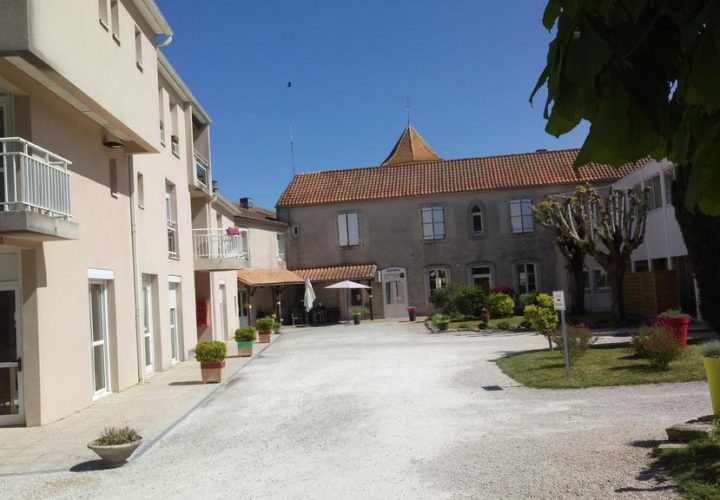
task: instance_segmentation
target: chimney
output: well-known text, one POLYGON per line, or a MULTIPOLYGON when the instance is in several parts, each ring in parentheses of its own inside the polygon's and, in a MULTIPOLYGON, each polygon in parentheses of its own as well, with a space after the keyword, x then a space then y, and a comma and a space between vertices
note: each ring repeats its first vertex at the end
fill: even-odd
POLYGON ((240 198, 239 203, 240 207, 247 209, 251 209, 255 206, 254 205, 252 198, 248 197, 242 197, 244 198, 240 198))

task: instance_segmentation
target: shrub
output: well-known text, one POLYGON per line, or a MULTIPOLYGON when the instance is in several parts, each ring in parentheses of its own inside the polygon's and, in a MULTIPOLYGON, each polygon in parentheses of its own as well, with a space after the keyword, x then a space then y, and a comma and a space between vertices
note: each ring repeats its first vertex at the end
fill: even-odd
POLYGON ((506 321, 501 322, 497 323, 497 328, 500 330, 511 330, 512 328, 510 323, 506 321))
MULTIPOLYGON (((592 344, 596 342, 597 338, 591 334, 590 329, 584 324, 568 325, 567 329, 568 347, 568 353, 571 365, 584 355, 592 344)), ((555 332, 552 336, 552 340, 559 349, 563 350, 563 337, 561 332, 555 332)))
POLYGON ((515 302, 509 295, 498 292, 493 292, 487 297, 486 306, 492 318, 503 318, 512 316, 515 308, 515 302))
POLYGON ((550 349, 553 349, 551 336, 557 330, 558 320, 558 316, 553 307, 552 297, 546 294, 538 294, 536 304, 532 304, 525 307, 523 312, 526 319, 531 323, 533 328, 548 339, 550 349))
POLYGON ((486 295, 484 289, 479 286, 472 286, 450 285, 449 286, 439 290, 432 295, 432 302, 436 308, 440 309, 442 313, 454 317, 479 317, 482 309, 485 305, 486 295))
POLYGON ((530 329, 532 328, 532 324, 527 318, 523 318, 519 325, 519 328, 526 329, 530 329))
POLYGON ((518 298, 518 307, 521 314, 525 307, 529 305, 535 304, 538 296, 537 292, 533 291, 532 292, 526 293, 521 294, 518 298))
POLYGON ((702 345, 701 353, 702 351, 702 356, 712 358, 720 358, 720 341, 716 340, 713 340, 702 345))
POLYGON ((674 334, 673 330, 660 325, 641 327, 637 335, 632 339, 631 346, 635 351, 638 356, 648 359, 651 365, 654 369, 663 370, 669 369, 670 362, 680 357, 683 353, 684 347, 681 342, 674 334))
POLYGON ((214 362, 223 361, 226 357, 226 344, 221 341, 205 341, 197 343, 195 350, 195 356, 197 361, 202 362, 214 362))
POLYGON ((264 317, 256 320, 257 329, 263 331, 268 331, 273 329, 275 325, 275 320, 270 317, 264 317))
POLYGON ((686 315, 682 313, 680 309, 667 309, 658 315, 657 318, 660 319, 676 318, 685 316, 686 315))
POLYGON ((121 428, 111 427, 106 427, 102 435, 94 441, 94 444, 102 446, 108 446, 132 443, 143 438, 132 428, 126 426, 121 428))
POLYGON ((252 326, 244 326, 237 329, 235 333, 235 340, 239 342, 246 341, 256 341, 256 328, 252 326))
POLYGON ((370 312, 365 309, 355 309, 357 310, 353 310, 352 315, 355 316, 363 317, 370 312))
POLYGON ((478 324, 478 329, 487 329, 488 325, 488 322, 486 321, 480 321, 478 324))
POLYGON ((436 314, 432 316, 432 321, 433 325, 437 326, 441 324, 448 324, 450 323, 450 319, 447 315, 441 314, 436 314))
POLYGON ((499 286, 492 288, 488 291, 491 293, 501 293, 510 296, 514 296, 514 291, 512 288, 503 286, 499 286))

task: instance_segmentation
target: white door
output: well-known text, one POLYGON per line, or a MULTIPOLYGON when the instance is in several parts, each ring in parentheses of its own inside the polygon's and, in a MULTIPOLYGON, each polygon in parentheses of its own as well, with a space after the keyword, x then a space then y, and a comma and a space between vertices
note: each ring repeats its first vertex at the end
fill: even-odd
POLYGON ((227 313, 225 309, 226 308, 227 300, 226 286, 223 282, 219 285, 220 297, 220 301, 218 309, 218 313, 220 316, 220 320, 218 323, 222 330, 217 337, 220 339, 229 340, 228 333, 227 313))
POLYGON ((143 313, 144 335, 144 350, 145 374, 152 374, 154 371, 154 331, 153 312, 152 289, 152 283, 150 277, 143 275, 143 313))
POLYGON ((177 284, 173 283, 170 283, 169 294, 168 299, 170 319, 170 330, 171 358, 173 362, 179 362, 179 329, 177 303, 177 284))
POLYGON ((403 318, 407 316, 408 299, 407 294, 407 281, 405 268, 389 268, 381 271, 381 279, 383 288, 384 310, 384 316, 387 318, 403 318))
POLYGON ((14 285, 0 285, 0 426, 11 425, 20 425, 24 423, 23 391, 22 374, 20 312, 19 289, 14 285))
POLYGON ((109 382, 108 359, 108 340, 107 295, 105 282, 100 281, 91 281, 89 287, 91 334, 93 374, 93 389, 96 396, 102 395, 109 391, 110 386, 109 382))

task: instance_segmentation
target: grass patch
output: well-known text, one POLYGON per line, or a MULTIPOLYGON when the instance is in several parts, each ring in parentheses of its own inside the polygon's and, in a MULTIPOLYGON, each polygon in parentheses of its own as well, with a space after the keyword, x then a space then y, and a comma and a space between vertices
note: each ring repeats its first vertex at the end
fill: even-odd
MULTIPOLYGON (((520 330, 520 324, 524 321, 524 316, 512 316, 514 317, 492 319, 488 322, 487 329, 496 330, 520 330), (498 325, 502 325, 506 328, 502 328, 498 325)), ((475 330, 479 328, 480 318, 466 318, 466 319, 455 321, 451 321, 448 328, 453 329, 463 330, 470 329, 475 330)))
POLYGON ((680 449, 663 451, 658 459, 658 463, 674 480, 688 498, 697 499, 715 499, 720 498, 720 445, 717 432, 711 437, 693 441, 687 447, 680 449))
POLYGON ((705 372, 699 345, 689 345, 681 358, 671 363, 668 371, 654 371, 647 360, 635 357, 627 344, 605 344, 591 347, 583 357, 576 361, 570 378, 565 377, 563 356, 561 351, 538 350, 509 355, 498 360, 497 364, 504 373, 526 386, 536 388, 580 388, 596 386, 607 386, 695 381, 705 379, 705 372))

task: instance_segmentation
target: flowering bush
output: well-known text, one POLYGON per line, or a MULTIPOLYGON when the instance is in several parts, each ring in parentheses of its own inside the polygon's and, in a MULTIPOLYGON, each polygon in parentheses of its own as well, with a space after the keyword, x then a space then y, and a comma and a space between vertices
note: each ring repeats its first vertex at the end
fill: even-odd
MULTIPOLYGON (((567 329, 568 347, 568 352, 571 364, 584 355, 592 344, 596 342, 597 338, 591 334, 590 330, 585 324, 578 324, 576 325, 568 325, 567 329)), ((559 349, 563 350, 563 338, 562 333, 556 331, 551 337, 553 342, 559 349)))
POLYGON ((486 306, 492 318, 503 318, 512 316, 515 308, 515 303, 512 297, 504 293, 498 292, 491 292, 486 301, 486 306))
POLYGON ((558 321, 558 317, 557 313, 554 309, 553 304, 552 297, 547 294, 539 294, 536 299, 536 304, 532 304, 525 307, 523 312, 526 319, 532 324, 533 328, 548 339, 550 350, 553 346, 551 337, 557 329, 558 321))
POLYGON ((681 341, 674 334, 673 330, 660 325, 650 326, 641 327, 639 331, 631 340, 631 347, 637 356, 648 359, 652 367, 659 370, 665 370, 669 369, 669 365, 673 360, 677 359, 683 354, 684 348, 681 341))
POLYGON ((409 313, 415 313, 416 311, 416 307, 414 306, 409 306, 407 309, 409 313))
POLYGON ((511 288, 503 286, 499 286, 492 288, 488 291, 491 293, 501 293, 510 296, 514 296, 514 290, 511 288))

